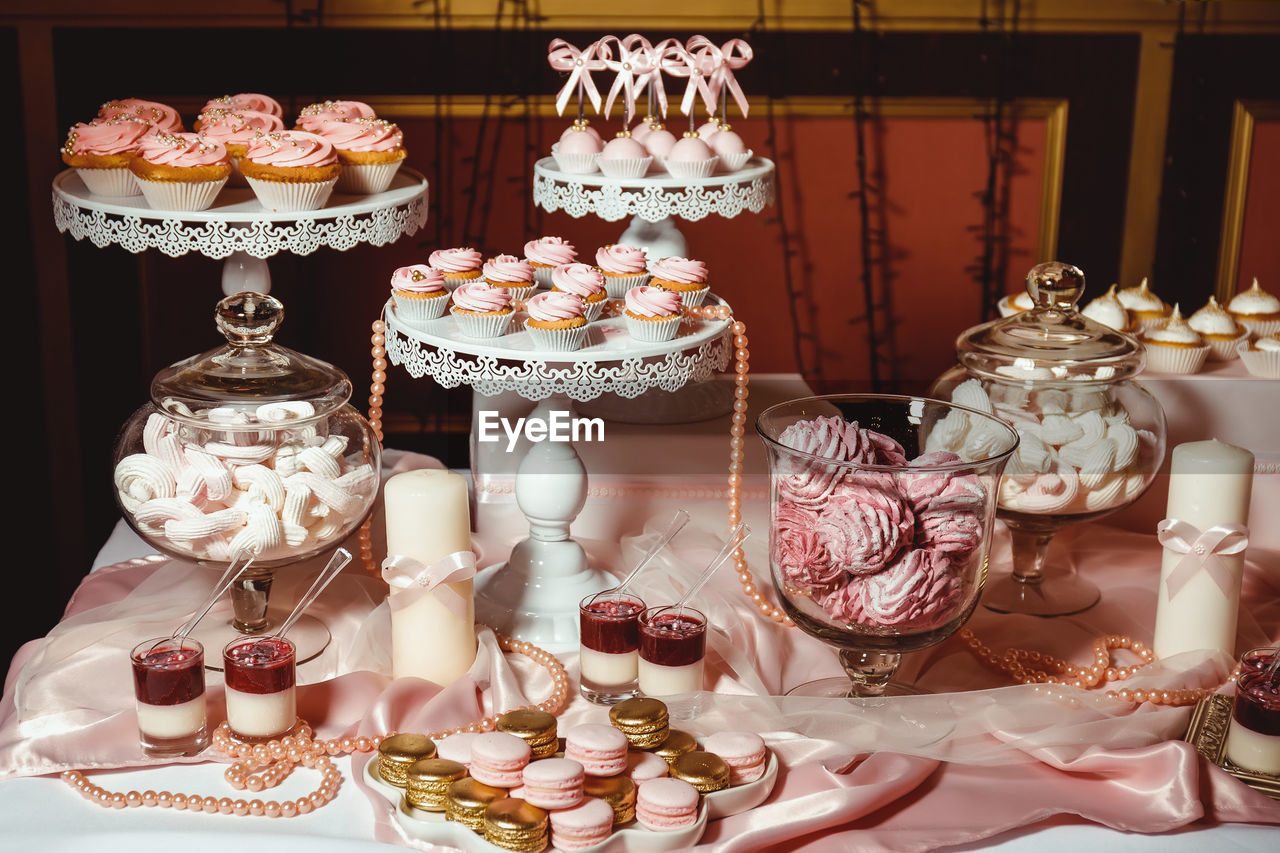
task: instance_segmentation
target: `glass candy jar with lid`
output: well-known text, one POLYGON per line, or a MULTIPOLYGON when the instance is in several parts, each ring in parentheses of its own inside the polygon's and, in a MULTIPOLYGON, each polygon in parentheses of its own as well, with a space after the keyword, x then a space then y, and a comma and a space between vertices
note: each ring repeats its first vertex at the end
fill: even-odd
MULTIPOLYGON (((379 485, 380 446, 369 423, 349 402, 353 387, 348 377, 335 366, 271 342, 284 317, 284 305, 270 296, 246 291, 219 301, 214 320, 226 344, 162 369, 150 384, 150 400, 128 419, 117 438, 114 455, 114 494, 125 519, 142 538, 165 554, 219 569, 252 558, 252 564, 232 588, 235 630, 245 634, 269 633, 273 626, 267 606, 274 570, 336 547, 363 522, 373 505, 379 485)), ((322 625, 297 623, 290 637, 300 644, 299 662, 320 651, 329 638, 322 625)))
MULTIPOLYGON (((1013 575, 988 581, 982 604, 993 610, 1046 616, 1080 612, 1099 599, 1098 588, 1069 569, 1056 571, 1046 563, 1053 534, 1065 524, 1094 519, 1131 504, 1146 490, 1160 466, 1165 452, 1165 417, 1157 400, 1133 378, 1145 364, 1145 352, 1138 340, 1085 317, 1075 307, 1085 288, 1084 272, 1069 264, 1051 262, 1038 265, 1027 274, 1026 285, 1033 309, 970 328, 957 337, 958 364, 934 382, 930 395, 997 416, 1011 424, 1020 435, 1019 447, 1006 466, 999 493, 998 515, 1012 531, 1013 575)), ((956 411, 931 433, 929 450, 951 450, 966 458, 981 452, 987 439, 976 420, 956 411)))

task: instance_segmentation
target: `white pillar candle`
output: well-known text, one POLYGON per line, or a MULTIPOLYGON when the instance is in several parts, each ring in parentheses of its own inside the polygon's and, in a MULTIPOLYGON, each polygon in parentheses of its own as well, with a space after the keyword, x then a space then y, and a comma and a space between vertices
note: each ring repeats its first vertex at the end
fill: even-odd
MULTIPOLYGON (((1213 557, 1229 572, 1228 593, 1224 593, 1209 571, 1199 570, 1170 598, 1167 579, 1185 556, 1167 547, 1163 550, 1153 648, 1160 659, 1192 650, 1216 650, 1234 658, 1240 591, 1245 553, 1213 557)), ((1201 533, 1217 525, 1248 525, 1254 457, 1249 451, 1214 440, 1180 444, 1173 449, 1166 517, 1192 525, 1201 533)))
MULTIPOLYGON (((424 469, 399 473, 389 478, 383 490, 388 553, 406 556, 428 566, 451 553, 471 550, 467 485, 463 476, 444 469, 424 469)), ((467 602, 465 617, 456 616, 433 595, 425 595, 404 609, 392 609, 392 665, 394 678, 414 676, 446 686, 465 674, 476 658, 476 642, 474 628, 474 586, 471 580, 448 585, 467 602)), ((393 588, 391 596, 403 593, 393 588)))

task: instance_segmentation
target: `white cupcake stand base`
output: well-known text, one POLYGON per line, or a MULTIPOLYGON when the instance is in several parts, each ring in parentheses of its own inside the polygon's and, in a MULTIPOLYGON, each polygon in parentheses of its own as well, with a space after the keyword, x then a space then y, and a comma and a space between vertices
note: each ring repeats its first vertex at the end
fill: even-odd
MULTIPOLYGON (((587 471, 571 441, 522 441, 505 453, 506 435, 498 428, 498 444, 481 443, 482 414, 491 425, 505 417, 511 424, 520 416, 550 424, 554 416, 562 423, 575 417, 573 407, 608 393, 629 400, 655 388, 674 392, 688 383, 708 379, 728 365, 733 349, 728 320, 685 320, 674 341, 648 344, 629 337, 623 317, 606 317, 592 324, 582 349, 571 352, 538 352, 523 327, 525 315, 518 312, 507 335, 493 340, 468 339, 449 315, 416 328, 402 322, 389 302, 385 308, 387 358, 416 378, 428 376, 447 389, 466 383, 474 389, 471 437, 472 475, 479 485, 504 461, 520 459, 515 471, 515 500, 529 523, 529 536, 516 544, 506 562, 484 567, 476 578, 476 618, 501 631, 554 652, 576 651, 578 644, 578 601, 618 582, 609 572, 589 565, 583 549, 570 535, 570 525, 584 507, 587 495, 587 471), (538 403, 531 414, 527 410, 529 401, 538 403)), ((710 294, 708 304, 726 304, 710 294)))

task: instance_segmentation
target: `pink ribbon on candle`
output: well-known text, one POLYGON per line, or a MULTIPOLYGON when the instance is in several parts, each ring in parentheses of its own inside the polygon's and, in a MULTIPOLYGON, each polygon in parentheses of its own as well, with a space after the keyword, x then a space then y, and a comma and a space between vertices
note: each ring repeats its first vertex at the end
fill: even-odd
POLYGON ((735 38, 728 41, 718 49, 719 62, 713 71, 710 87, 718 103, 724 89, 728 89, 729 94, 733 97, 744 117, 748 114, 748 102, 733 72, 747 65, 753 59, 753 50, 745 40, 735 38))
POLYGON ((1176 553, 1185 555, 1177 564, 1166 579, 1168 595, 1171 600, 1202 567, 1206 571, 1225 595, 1230 599, 1232 590, 1230 570, 1217 558, 1242 553, 1248 545, 1248 531, 1244 525, 1216 525, 1202 532, 1189 523, 1174 519, 1164 519, 1157 524, 1158 540, 1162 546, 1176 553))
MULTIPOLYGON (((682 112, 687 115, 691 114, 697 95, 701 94, 709 112, 714 113, 716 102, 699 59, 683 46, 673 41, 664 51, 659 59, 662 69, 673 77, 688 77, 689 81, 681 105, 682 112)), ((708 40, 701 36, 695 36, 689 43, 699 39, 714 48, 708 40)))
POLYGON ((382 563, 381 577, 392 587, 404 591, 388 597, 389 605, 394 612, 409 607, 426 595, 433 594, 447 610, 461 619, 466 616, 467 600, 447 585, 472 579, 476 573, 476 557, 472 551, 459 551, 446 555, 427 567, 414 558, 398 554, 389 555, 382 563))
POLYGON ((593 43, 584 50, 580 50, 562 39, 556 38, 549 44, 548 61, 551 67, 558 71, 569 71, 570 75, 565 85, 557 95, 556 104, 558 114, 562 115, 565 107, 580 81, 594 109, 599 113, 601 105, 601 96, 596 88, 590 72, 605 69, 605 64, 598 59, 593 59, 599 48, 599 43, 593 43))

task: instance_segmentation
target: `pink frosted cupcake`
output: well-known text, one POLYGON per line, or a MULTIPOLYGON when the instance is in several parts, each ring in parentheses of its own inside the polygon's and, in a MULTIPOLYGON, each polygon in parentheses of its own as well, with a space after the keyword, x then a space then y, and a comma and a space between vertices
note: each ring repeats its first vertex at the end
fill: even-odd
POLYGON ((552 271, 561 265, 573 263, 577 257, 576 249, 572 244, 559 237, 547 236, 526 243, 524 247, 525 260, 533 267, 536 281, 543 287, 550 287, 552 271))
POLYGON ((283 110, 281 104, 275 99, 267 95, 256 93, 240 93, 211 99, 201 108, 201 113, 213 110, 227 110, 235 112, 250 111, 266 113, 278 118, 283 118, 283 110))
POLYGON ((173 133, 182 132, 184 128, 181 118, 173 107, 158 102, 133 98, 106 102, 102 105, 94 121, 112 121, 124 118, 146 122, 159 131, 173 133))
POLYGON ((658 261, 653 265, 651 284, 677 293, 685 305, 693 307, 701 305, 710 289, 707 283, 707 266, 703 261, 677 257, 669 257, 658 261))
POLYGON ((442 317, 449 300, 449 292, 440 273, 426 265, 417 264, 396 269, 391 278, 392 299, 397 315, 414 327, 442 317))
POLYGON ((74 168, 88 190, 95 195, 118 197, 139 195, 141 191, 129 167, 140 142, 146 136, 154 133, 154 128, 145 122, 131 119, 119 119, 91 124, 78 123, 71 128, 61 151, 62 161, 74 168))
POLYGON ((324 121, 348 121, 361 118, 376 118, 376 114, 372 107, 363 102, 348 100, 335 100, 314 103, 302 109, 295 123, 295 129, 315 132, 324 121))
POLYGON ((624 314, 629 332, 634 339, 646 342, 666 342, 675 337, 683 315, 683 305, 677 293, 657 287, 639 286, 626 292, 624 314))
POLYGON ((512 299, 524 300, 537 288, 533 268, 528 262, 511 255, 501 254, 486 261, 483 266, 483 276, 490 285, 504 289, 509 293, 512 299))
POLYGON ((462 284, 477 280, 482 277, 482 256, 476 249, 466 247, 433 250, 428 260, 429 265, 440 272, 444 278, 446 285, 451 291, 462 284))
POLYGON ((249 143, 240 165, 241 171, 263 207, 273 211, 311 211, 324 207, 337 181, 342 168, 331 143, 318 135, 300 131, 281 131, 258 136, 249 143))
POLYGON ((552 287, 554 291, 573 293, 582 298, 586 306, 585 315, 588 322, 594 322, 598 320, 608 299, 604 276, 599 270, 587 264, 579 263, 570 263, 556 267, 551 274, 552 287))
POLYGON ((143 137, 129 167, 149 205, 158 210, 199 211, 210 207, 230 176, 231 168, 225 147, 220 143, 203 139, 195 133, 171 133, 159 132, 143 137))
POLYGON ((227 110, 207 110, 200 115, 196 123, 197 130, 202 138, 222 143, 226 148, 232 167, 231 185, 248 186, 238 168, 240 160, 245 156, 249 143, 260 135, 283 130, 283 123, 279 117, 263 112, 248 110, 235 111, 227 110))
POLYGON ((604 277, 609 298, 622 299, 631 288, 645 284, 649 281, 648 260, 644 250, 627 244, 611 244, 598 249, 596 253, 596 265, 604 277))
POLYGON ((584 301, 576 294, 558 291, 544 291, 530 297, 525 307, 529 315, 524 327, 529 333, 536 349, 551 351, 574 351, 580 349, 585 338, 588 324, 584 301))
POLYGON ((358 118, 348 121, 327 120, 319 122, 316 132, 333 144, 343 168, 336 188, 338 192, 354 194, 371 194, 383 192, 390 184, 394 176, 408 155, 403 145, 403 134, 397 124, 375 118, 358 118))
POLYGON ((459 285, 452 293, 453 305, 450 312, 457 322, 460 331, 465 335, 476 338, 496 338, 504 335, 514 315, 511 296, 505 289, 492 287, 480 280, 459 285))

